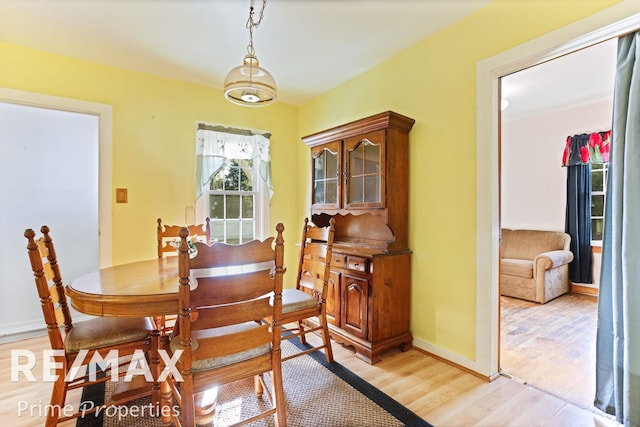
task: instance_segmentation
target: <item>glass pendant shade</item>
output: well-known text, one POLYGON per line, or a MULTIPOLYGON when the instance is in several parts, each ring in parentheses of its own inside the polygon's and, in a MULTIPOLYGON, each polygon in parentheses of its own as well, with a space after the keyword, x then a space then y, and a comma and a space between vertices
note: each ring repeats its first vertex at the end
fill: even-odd
POLYGON ((244 59, 243 64, 232 69, 225 78, 224 87, 224 93, 226 98, 233 103, 244 106, 254 106, 252 107, 265 106, 274 103, 276 99, 276 84, 274 79, 268 71, 260 67, 258 59, 255 55, 247 54, 244 59))

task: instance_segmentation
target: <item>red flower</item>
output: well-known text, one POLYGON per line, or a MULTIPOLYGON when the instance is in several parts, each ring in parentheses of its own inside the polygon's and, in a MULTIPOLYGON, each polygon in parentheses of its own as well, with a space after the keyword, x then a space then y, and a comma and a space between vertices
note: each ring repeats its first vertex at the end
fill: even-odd
POLYGON ((571 136, 567 137, 566 144, 563 153, 562 160, 562 164, 563 166, 567 166, 567 163, 569 155, 569 150, 571 143, 571 136))
POLYGON ((580 148, 580 153, 582 162, 585 163, 585 164, 589 162, 589 151, 587 146, 583 146, 581 147, 580 148))
POLYGON ((596 146, 601 147, 602 143, 602 138, 600 134, 601 133, 591 133, 589 139, 589 143, 590 147, 594 148, 596 146))
POLYGON ((607 144, 602 147, 601 149, 601 153, 603 162, 609 162, 610 148, 610 144, 607 143, 607 144))
POLYGON ((611 135, 612 131, 610 130, 606 132, 605 133, 602 145, 600 150, 601 152, 603 162, 609 162, 610 153, 611 135))

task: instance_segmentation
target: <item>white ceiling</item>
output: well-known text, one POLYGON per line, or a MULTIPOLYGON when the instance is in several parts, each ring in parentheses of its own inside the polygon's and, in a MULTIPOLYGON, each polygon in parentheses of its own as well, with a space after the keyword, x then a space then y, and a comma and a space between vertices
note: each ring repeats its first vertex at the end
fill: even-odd
MULTIPOLYGON (((0 41, 30 47, 55 53, 220 88, 228 71, 242 62, 249 39, 246 23, 251 0, 0 0, 0 41)), ((297 105, 344 82, 487 5, 491 0, 269 0, 260 27, 254 31, 254 46, 261 65, 272 73, 278 85, 279 100, 297 105)), ((555 108, 559 102, 582 102, 589 99, 611 96, 613 78, 608 68, 596 66, 616 58, 609 45, 565 57, 515 74, 503 79, 503 94, 511 104, 504 114, 505 120, 544 108, 555 108)), ((262 3, 255 0, 256 17, 262 3)))
MULTIPOLYGON (((221 88, 225 75, 234 67, 242 63, 250 38, 246 26, 251 0, 0 0, 0 41, 31 47, 59 54, 221 88)), ((262 24, 254 32, 254 46, 261 65, 273 74, 279 89, 279 100, 299 104, 344 82, 486 5, 491 0, 268 0, 262 24)), ((256 18, 262 4, 261 0, 255 0, 256 18)))
POLYGON ((508 106, 502 113, 504 121, 516 120, 541 113, 606 99, 612 99, 614 86, 616 62, 617 39, 612 39, 601 43, 507 76, 502 78, 502 98, 509 102, 508 106))

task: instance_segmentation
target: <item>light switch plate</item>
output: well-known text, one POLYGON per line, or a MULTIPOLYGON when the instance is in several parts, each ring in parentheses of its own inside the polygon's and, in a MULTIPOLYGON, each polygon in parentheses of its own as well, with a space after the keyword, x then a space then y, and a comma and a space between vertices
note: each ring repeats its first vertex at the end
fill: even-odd
POLYGON ((116 203, 128 203, 128 192, 126 188, 116 188, 116 203))

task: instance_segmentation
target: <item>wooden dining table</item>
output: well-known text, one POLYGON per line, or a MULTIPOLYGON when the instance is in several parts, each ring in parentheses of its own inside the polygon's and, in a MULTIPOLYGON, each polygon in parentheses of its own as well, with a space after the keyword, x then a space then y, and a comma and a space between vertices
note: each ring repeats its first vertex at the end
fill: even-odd
POLYGON ((179 309, 178 292, 178 264, 177 257, 165 257, 113 266, 89 272, 74 279, 66 287, 67 294, 71 299, 71 305, 77 310, 83 313, 98 316, 142 316, 155 317, 178 313, 179 309))

